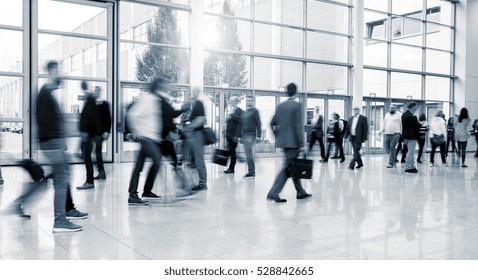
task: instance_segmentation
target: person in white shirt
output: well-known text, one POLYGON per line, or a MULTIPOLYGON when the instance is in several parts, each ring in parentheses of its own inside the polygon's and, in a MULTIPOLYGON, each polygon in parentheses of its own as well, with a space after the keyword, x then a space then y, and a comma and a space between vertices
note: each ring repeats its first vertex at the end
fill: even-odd
POLYGON ((395 104, 391 104, 389 112, 385 114, 385 115, 379 135, 385 134, 384 145, 386 152, 390 154, 389 158, 389 162, 386 168, 392 168, 395 166, 396 154, 396 150, 397 144, 400 138, 401 132, 401 119, 402 113, 398 112, 395 104))
POLYGON ((430 139, 432 144, 432 148, 430 156, 430 167, 434 167, 434 156, 436 148, 440 146, 440 153, 443 166, 447 166, 446 159, 446 142, 447 130, 446 123, 444 119, 444 115, 442 111, 438 111, 429 124, 429 131, 430 139))

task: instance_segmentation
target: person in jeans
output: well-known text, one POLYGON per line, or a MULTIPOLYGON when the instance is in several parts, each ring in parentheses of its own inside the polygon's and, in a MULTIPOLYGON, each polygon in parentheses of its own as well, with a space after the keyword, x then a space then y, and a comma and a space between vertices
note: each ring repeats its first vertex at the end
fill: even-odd
POLYGON ((339 158, 341 158, 341 163, 345 161, 345 159, 342 142, 343 141, 343 137, 342 132, 344 130, 343 123, 340 119, 340 117, 337 113, 333 113, 327 129, 327 138, 328 146, 325 159, 321 161, 324 162, 328 162, 328 160, 330 156, 330 150, 333 145, 335 145, 336 152, 338 150, 340 155, 339 158))
POLYGON ((187 160, 191 161, 191 156, 194 160, 194 164, 197 170, 199 178, 199 184, 190 188, 194 191, 207 190, 207 172, 204 157, 204 137, 203 130, 206 119, 204 105, 199 99, 201 92, 200 88, 194 87, 192 91, 192 107, 189 119, 185 123, 183 130, 187 142, 188 142, 186 146, 190 148, 190 151, 183 151, 186 157, 190 157, 187 160))
POLYGON ((401 135, 401 119, 402 113, 397 111, 397 105, 391 104, 389 112, 385 114, 385 115, 379 135, 385 134, 384 139, 384 145, 385 151, 389 154, 389 158, 387 168, 393 168, 396 164, 396 147, 401 135))
POLYGON ((311 121, 312 129, 309 143, 309 147, 308 154, 310 154, 314 146, 317 141, 319 142, 321 159, 323 162, 325 159, 325 150, 323 138, 324 136, 324 127, 323 129, 324 124, 323 117, 320 113, 320 109, 317 105, 315 108, 314 116, 311 121))
POLYGON ((420 125, 418 119, 414 115, 418 108, 416 102, 411 102, 408 104, 408 108, 402 115, 402 135, 404 142, 408 148, 408 153, 406 158, 405 167, 405 172, 410 173, 417 173, 418 171, 415 166, 414 161, 414 155, 415 149, 417 142, 418 137, 419 139, 419 131, 420 125))
POLYGON ((86 98, 86 101, 80 116, 80 131, 82 146, 82 154, 86 170, 86 180, 84 184, 75 188, 79 190, 92 189, 95 187, 94 182, 94 175, 93 164, 91 154, 93 149, 93 145, 94 139, 99 133, 100 129, 98 119, 96 112, 96 100, 94 97, 92 92, 88 91, 88 86, 86 81, 82 81, 81 86, 86 98))
POLYGON ((96 102, 96 112, 98 119, 99 125, 99 129, 98 134, 94 138, 95 148, 96 162, 97 160, 98 175, 93 178, 96 180, 102 180, 106 179, 106 173, 104 168, 104 164, 102 155, 103 141, 106 141, 109 137, 111 130, 111 115, 109 105, 107 101, 103 100, 98 100, 101 93, 101 88, 97 85, 92 95, 96 102))
POLYGON ((462 108, 459 115, 455 120, 454 124, 455 138, 458 144, 458 161, 461 156, 461 167, 467 168, 467 166, 465 163, 467 142, 470 135, 469 131, 471 130, 471 121, 469 117, 468 111, 466 108, 462 108))
POLYGON ((230 154, 230 161, 228 169, 223 172, 229 174, 235 172, 235 167, 237 159, 237 155, 236 151, 241 133, 241 118, 243 113, 242 109, 238 107, 239 100, 237 96, 232 96, 229 100, 232 112, 226 122, 226 135, 227 143, 230 154))
MULTIPOLYGON (((287 201, 279 196, 288 178, 290 177, 287 170, 289 165, 298 157, 299 153, 304 151, 304 144, 303 121, 301 106, 298 102, 294 100, 297 90, 297 86, 293 83, 287 84, 287 92, 289 99, 278 106, 270 124, 273 131, 276 137, 276 147, 283 148, 285 155, 284 165, 277 176, 270 190, 267 195, 267 200, 272 200, 278 203, 283 203, 287 201)), ((311 196, 303 188, 300 179, 293 177, 293 182, 297 193, 296 198, 299 199, 304 199, 311 196)))
POLYGON ((429 136, 431 141, 432 147, 430 158, 430 167, 434 167, 434 157, 436 148, 440 146, 440 153, 443 166, 447 166, 446 159, 446 142, 447 130, 443 112, 440 109, 432 119, 430 123, 429 130, 429 136))
POLYGON ((429 127, 429 126, 426 120, 426 115, 424 114, 420 114, 419 121, 420 125, 419 132, 419 137, 417 140, 417 141, 419 145, 419 150, 418 154, 417 163, 422 163, 421 158, 421 157, 423 153, 426 140, 426 135, 428 131, 429 127))
POLYGON ((253 147, 256 142, 259 143, 261 139, 261 122, 259 113, 257 109, 253 105, 253 100, 246 100, 246 109, 241 120, 242 135, 242 139, 246 156, 248 168, 248 172, 244 176, 244 178, 255 178, 255 165, 253 153, 253 147))
POLYGON ((161 199, 161 197, 152 192, 154 185, 160 166, 162 156, 160 144, 163 140, 162 133, 164 126, 162 115, 162 95, 168 95, 169 87, 167 80, 161 77, 155 77, 151 83, 149 92, 141 96, 131 108, 128 117, 128 121, 141 146, 131 177, 128 190, 129 194, 128 205, 145 205, 150 202, 147 200, 161 199), (153 161, 143 188, 142 199, 138 197, 138 185, 141 171, 142 171, 146 157, 149 157, 153 161))
POLYGON ((69 179, 68 162, 66 152, 67 147, 65 140, 65 125, 63 116, 58 103, 52 95, 52 91, 58 89, 62 79, 58 78, 58 62, 54 61, 50 61, 47 65, 47 69, 50 76, 48 82, 41 87, 36 102, 36 115, 39 146, 52 167, 53 171, 52 175, 54 182, 54 219, 53 232, 69 232, 80 231, 84 228, 80 225, 71 223, 67 218, 66 209, 67 197, 69 185, 69 179))
POLYGON ((454 118, 452 117, 450 118, 449 119, 447 125, 447 138, 446 149, 447 156, 448 156, 450 144, 451 142, 452 148, 452 155, 457 150, 454 135, 454 118))

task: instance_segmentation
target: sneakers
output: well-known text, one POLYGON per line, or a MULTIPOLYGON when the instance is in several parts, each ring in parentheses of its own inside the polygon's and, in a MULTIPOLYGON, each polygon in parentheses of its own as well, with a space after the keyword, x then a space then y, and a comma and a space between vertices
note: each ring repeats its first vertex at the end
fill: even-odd
POLYGON ((93 189, 95 187, 94 183, 88 183, 86 182, 82 185, 75 188, 78 190, 93 189))
POLYGON ((464 168, 469 167, 467 165, 463 163, 463 164, 460 166, 464 168))
POLYGON ((406 169, 405 172, 410 173, 418 173, 418 170, 415 168, 411 168, 413 169, 406 169))
POLYGON ((148 203, 148 201, 143 200, 138 197, 138 195, 131 195, 131 193, 128 199, 128 204, 131 205, 147 205, 148 203))
POLYGON ((430 163, 430 167, 434 167, 434 163, 430 163))
POLYGON ((389 168, 393 168, 395 166, 393 164, 389 164, 385 167, 389 168))
POLYGON ((199 186, 192 187, 191 190, 196 191, 207 190, 207 186, 203 186, 197 185, 199 186))
POLYGON ((159 196, 155 194, 152 192, 145 192, 142 194, 142 198, 153 199, 161 199, 161 196, 159 196))
POLYGON ((250 173, 248 173, 244 175, 244 177, 245 179, 250 178, 255 178, 255 175, 250 173))
POLYGON ((105 171, 99 171, 99 174, 93 178, 95 179, 93 180, 104 180, 106 179, 106 175, 105 171))
POLYGON ((73 232, 80 231, 84 228, 82 226, 74 224, 67 220, 66 219, 63 223, 59 224, 55 224, 52 231, 54 232, 52 233, 67 232, 73 232))
POLYGON ((448 165, 446 162, 442 164, 443 167, 447 167, 448 165))
POLYGON ((89 214, 81 212, 76 209, 73 209, 67 212, 66 213, 66 218, 70 220, 76 220, 85 219, 89 216, 87 215, 89 214))
POLYGON ((223 172, 226 174, 236 173, 235 172, 235 171, 231 169, 228 169, 223 172))

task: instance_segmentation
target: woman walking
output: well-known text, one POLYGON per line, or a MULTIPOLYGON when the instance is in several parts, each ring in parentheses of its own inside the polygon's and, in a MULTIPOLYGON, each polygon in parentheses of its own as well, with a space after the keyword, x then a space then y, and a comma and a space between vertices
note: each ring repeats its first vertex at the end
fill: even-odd
POLYGON ((435 116, 431 120, 429 128, 429 132, 432 148, 430 158, 430 167, 434 167, 434 157, 436 148, 440 146, 440 153, 443 166, 447 166, 445 157, 446 151, 445 147, 446 145, 446 140, 447 130, 444 118, 442 111, 438 111, 435 116))
POLYGON ((470 124, 471 122, 468 112, 467 108, 462 108, 457 120, 456 118, 454 124, 455 135, 455 139, 458 143, 458 160, 461 155, 461 167, 468 167, 465 163, 466 153, 467 142, 470 135, 469 132, 471 128, 470 124))

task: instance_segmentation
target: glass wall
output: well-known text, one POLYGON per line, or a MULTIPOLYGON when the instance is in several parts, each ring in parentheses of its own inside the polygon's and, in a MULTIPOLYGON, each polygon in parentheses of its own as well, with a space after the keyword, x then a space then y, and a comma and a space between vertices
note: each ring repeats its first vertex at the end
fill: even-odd
POLYGON ((365 95, 372 90, 377 91, 377 96, 392 98, 407 98, 450 101, 451 91, 453 89, 454 75, 452 66, 454 58, 454 32, 453 19, 455 6, 450 1, 428 0, 412 0, 408 1, 390 0, 366 0, 364 17, 365 27, 364 63, 366 70, 364 74, 364 85, 365 95), (389 88, 384 94, 380 92, 389 88), (381 89, 376 89, 379 83, 381 89), (384 73, 391 73, 385 76, 384 73))

